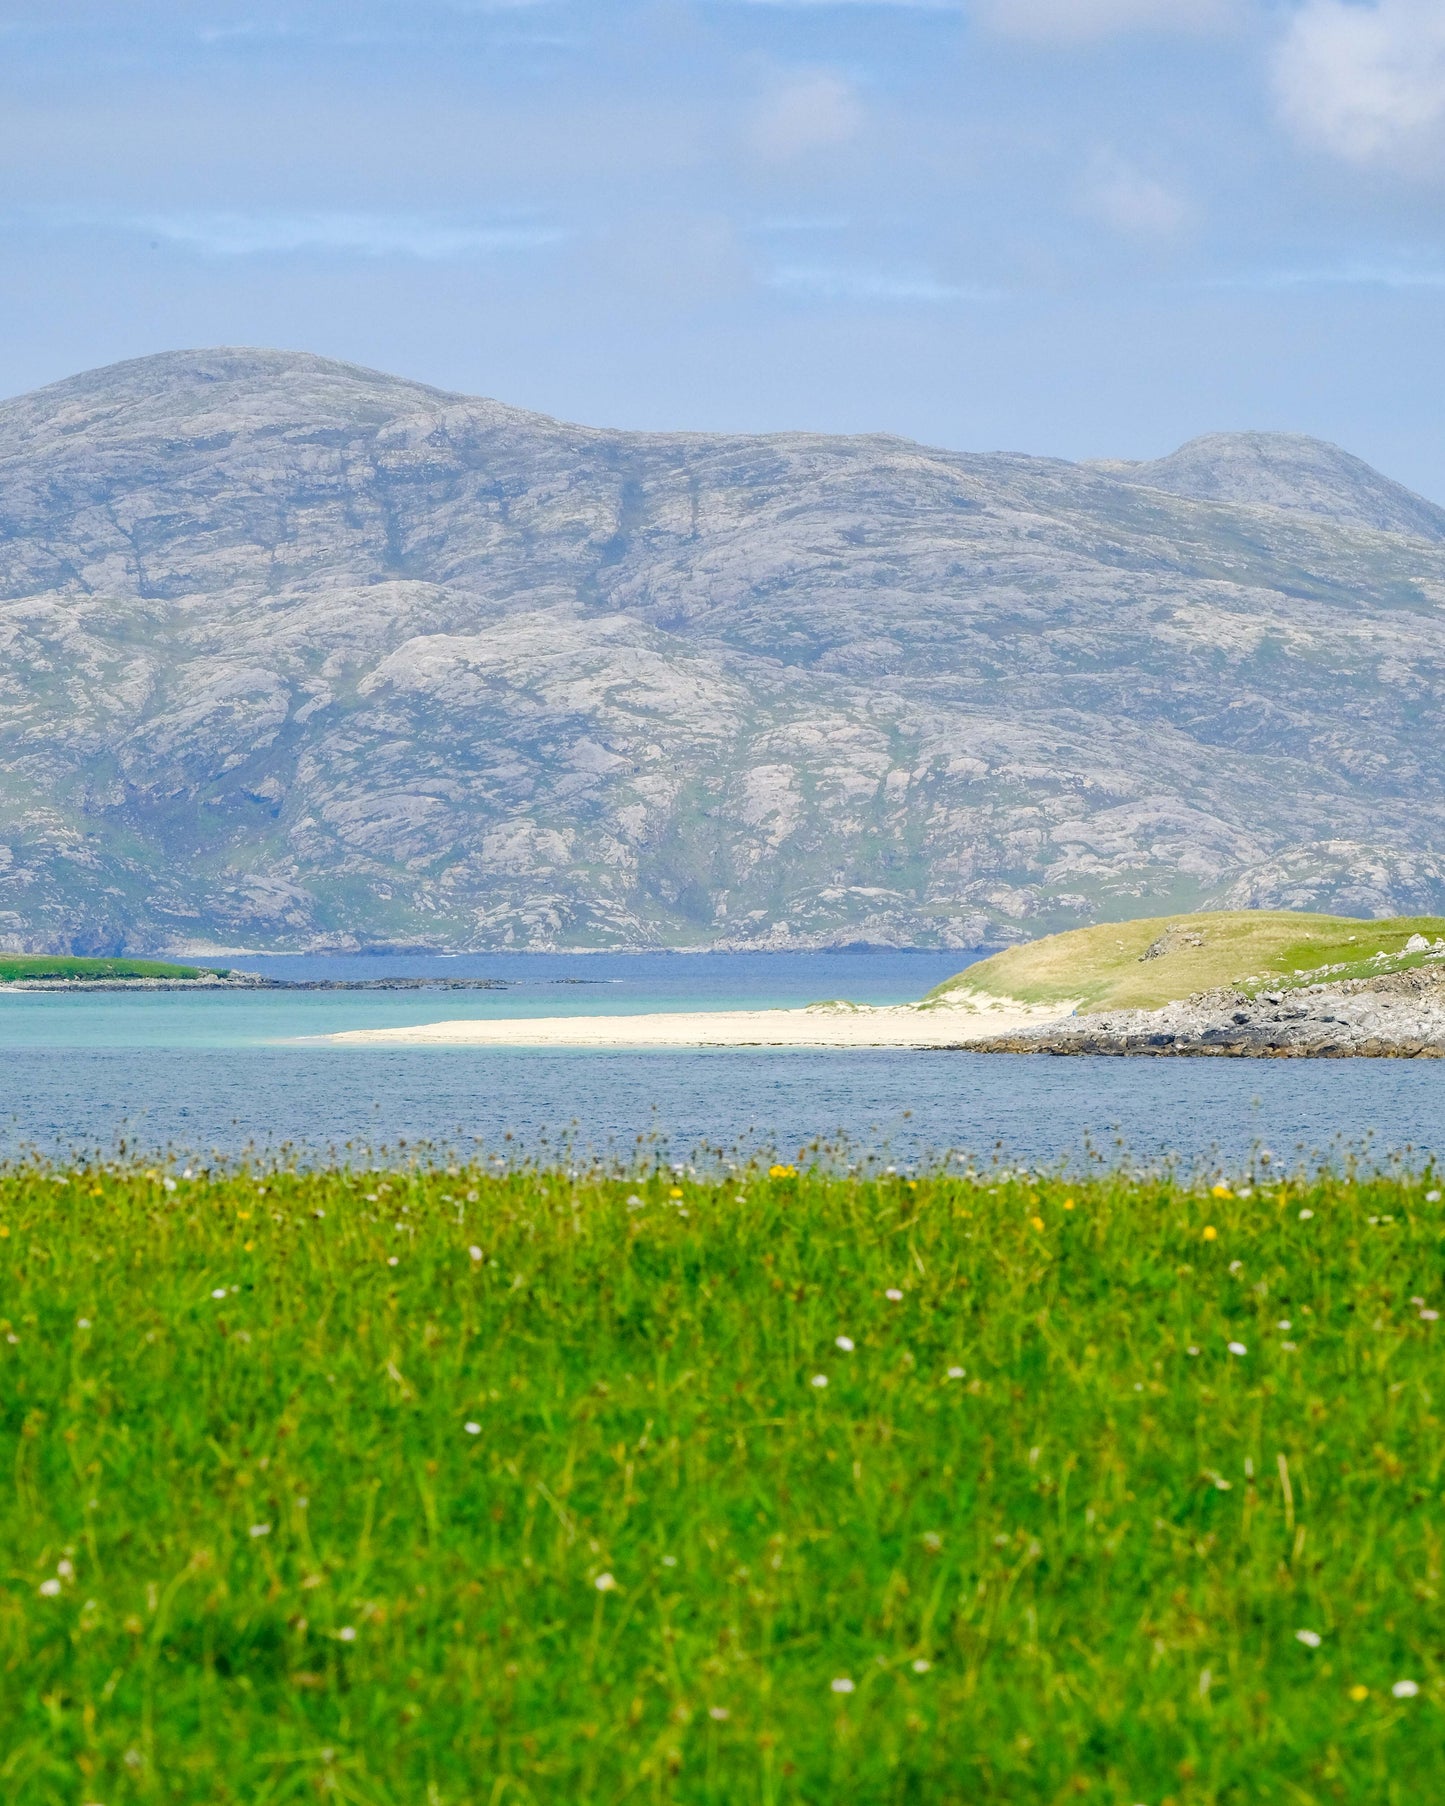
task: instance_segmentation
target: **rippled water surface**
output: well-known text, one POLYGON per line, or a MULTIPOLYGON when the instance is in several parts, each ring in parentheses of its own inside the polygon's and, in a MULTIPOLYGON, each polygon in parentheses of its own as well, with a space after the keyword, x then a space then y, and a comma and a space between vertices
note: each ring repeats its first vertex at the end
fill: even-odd
POLYGON ((188 1151, 297 1148, 313 1158, 333 1149, 429 1144, 541 1154, 567 1143, 581 1152, 620 1156, 642 1144, 681 1159, 701 1144, 796 1152, 812 1140, 845 1137, 857 1151, 909 1164, 954 1148, 1038 1163, 1080 1157, 1091 1143, 1108 1157, 1236 1163, 1258 1142, 1284 1155, 1373 1138, 1380 1149, 1445 1147, 1445 1062, 1047 1059, 928 1052, 747 1050, 596 1052, 446 1048, 329 1048, 297 1040, 342 1029, 438 1020, 793 1005, 835 996, 876 1003, 912 1000, 966 963, 958 954, 810 954, 237 959, 247 969, 291 977, 486 976, 508 980, 508 989, 476 992, 108 993, 43 996, 0 993, 0 1151, 176 1147, 188 1151))

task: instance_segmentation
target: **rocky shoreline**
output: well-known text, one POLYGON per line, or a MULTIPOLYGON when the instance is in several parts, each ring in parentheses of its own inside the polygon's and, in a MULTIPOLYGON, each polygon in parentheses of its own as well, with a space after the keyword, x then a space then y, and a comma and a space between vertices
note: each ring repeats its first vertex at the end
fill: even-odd
POLYGON ((1176 1057, 1445 1058, 1445 969, 1432 965, 1391 975, 1252 994, 1230 988, 1209 991, 1159 1009, 1102 1013, 976 1042, 969 1051, 996 1053, 1176 1057))

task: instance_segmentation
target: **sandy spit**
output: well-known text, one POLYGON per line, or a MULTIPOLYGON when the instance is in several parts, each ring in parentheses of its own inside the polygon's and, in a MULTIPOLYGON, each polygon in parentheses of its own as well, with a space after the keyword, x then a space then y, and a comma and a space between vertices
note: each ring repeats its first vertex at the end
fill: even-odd
POLYGON ((604 1049, 762 1047, 829 1048, 925 1048, 956 1047, 1052 1023, 1071 1014, 1071 1006, 1038 1007, 1000 999, 990 1004, 867 1006, 829 1004, 793 1009, 539 1018, 507 1020, 452 1020, 410 1027, 347 1031, 318 1038, 335 1045, 436 1045, 604 1049))

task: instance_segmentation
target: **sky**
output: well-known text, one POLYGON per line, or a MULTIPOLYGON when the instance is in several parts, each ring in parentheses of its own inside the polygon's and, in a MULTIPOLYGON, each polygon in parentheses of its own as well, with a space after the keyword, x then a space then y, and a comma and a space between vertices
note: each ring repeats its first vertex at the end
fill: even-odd
POLYGON ((1145 459, 1218 429, 1294 430, 1334 440, 1437 500, 1445 488, 1445 0, 51 0, 0 0, 0 395, 120 359, 180 347, 243 343, 313 351, 593 424, 664 429, 886 431, 960 449, 1145 459))

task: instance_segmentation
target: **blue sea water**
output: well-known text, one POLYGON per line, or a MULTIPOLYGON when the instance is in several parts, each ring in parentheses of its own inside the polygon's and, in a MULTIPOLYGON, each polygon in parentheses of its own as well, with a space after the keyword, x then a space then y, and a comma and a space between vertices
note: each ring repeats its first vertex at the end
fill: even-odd
POLYGON ((496 991, 0 994, 0 1157, 75 1151, 283 1156, 407 1158, 419 1146, 524 1158, 689 1159, 703 1148, 796 1154, 816 1142, 903 1167, 954 1152, 1037 1165, 1090 1159, 1236 1168, 1260 1144, 1284 1159, 1340 1156, 1344 1148, 1445 1153, 1445 1062, 1048 1059, 937 1052, 770 1050, 599 1052, 465 1048, 337 1048, 305 1044, 305 1036, 474 1015, 483 1018, 796 1005, 834 996, 878 1004, 914 999, 968 962, 956 953, 236 958, 246 970, 288 977, 485 976, 508 981, 496 991))

